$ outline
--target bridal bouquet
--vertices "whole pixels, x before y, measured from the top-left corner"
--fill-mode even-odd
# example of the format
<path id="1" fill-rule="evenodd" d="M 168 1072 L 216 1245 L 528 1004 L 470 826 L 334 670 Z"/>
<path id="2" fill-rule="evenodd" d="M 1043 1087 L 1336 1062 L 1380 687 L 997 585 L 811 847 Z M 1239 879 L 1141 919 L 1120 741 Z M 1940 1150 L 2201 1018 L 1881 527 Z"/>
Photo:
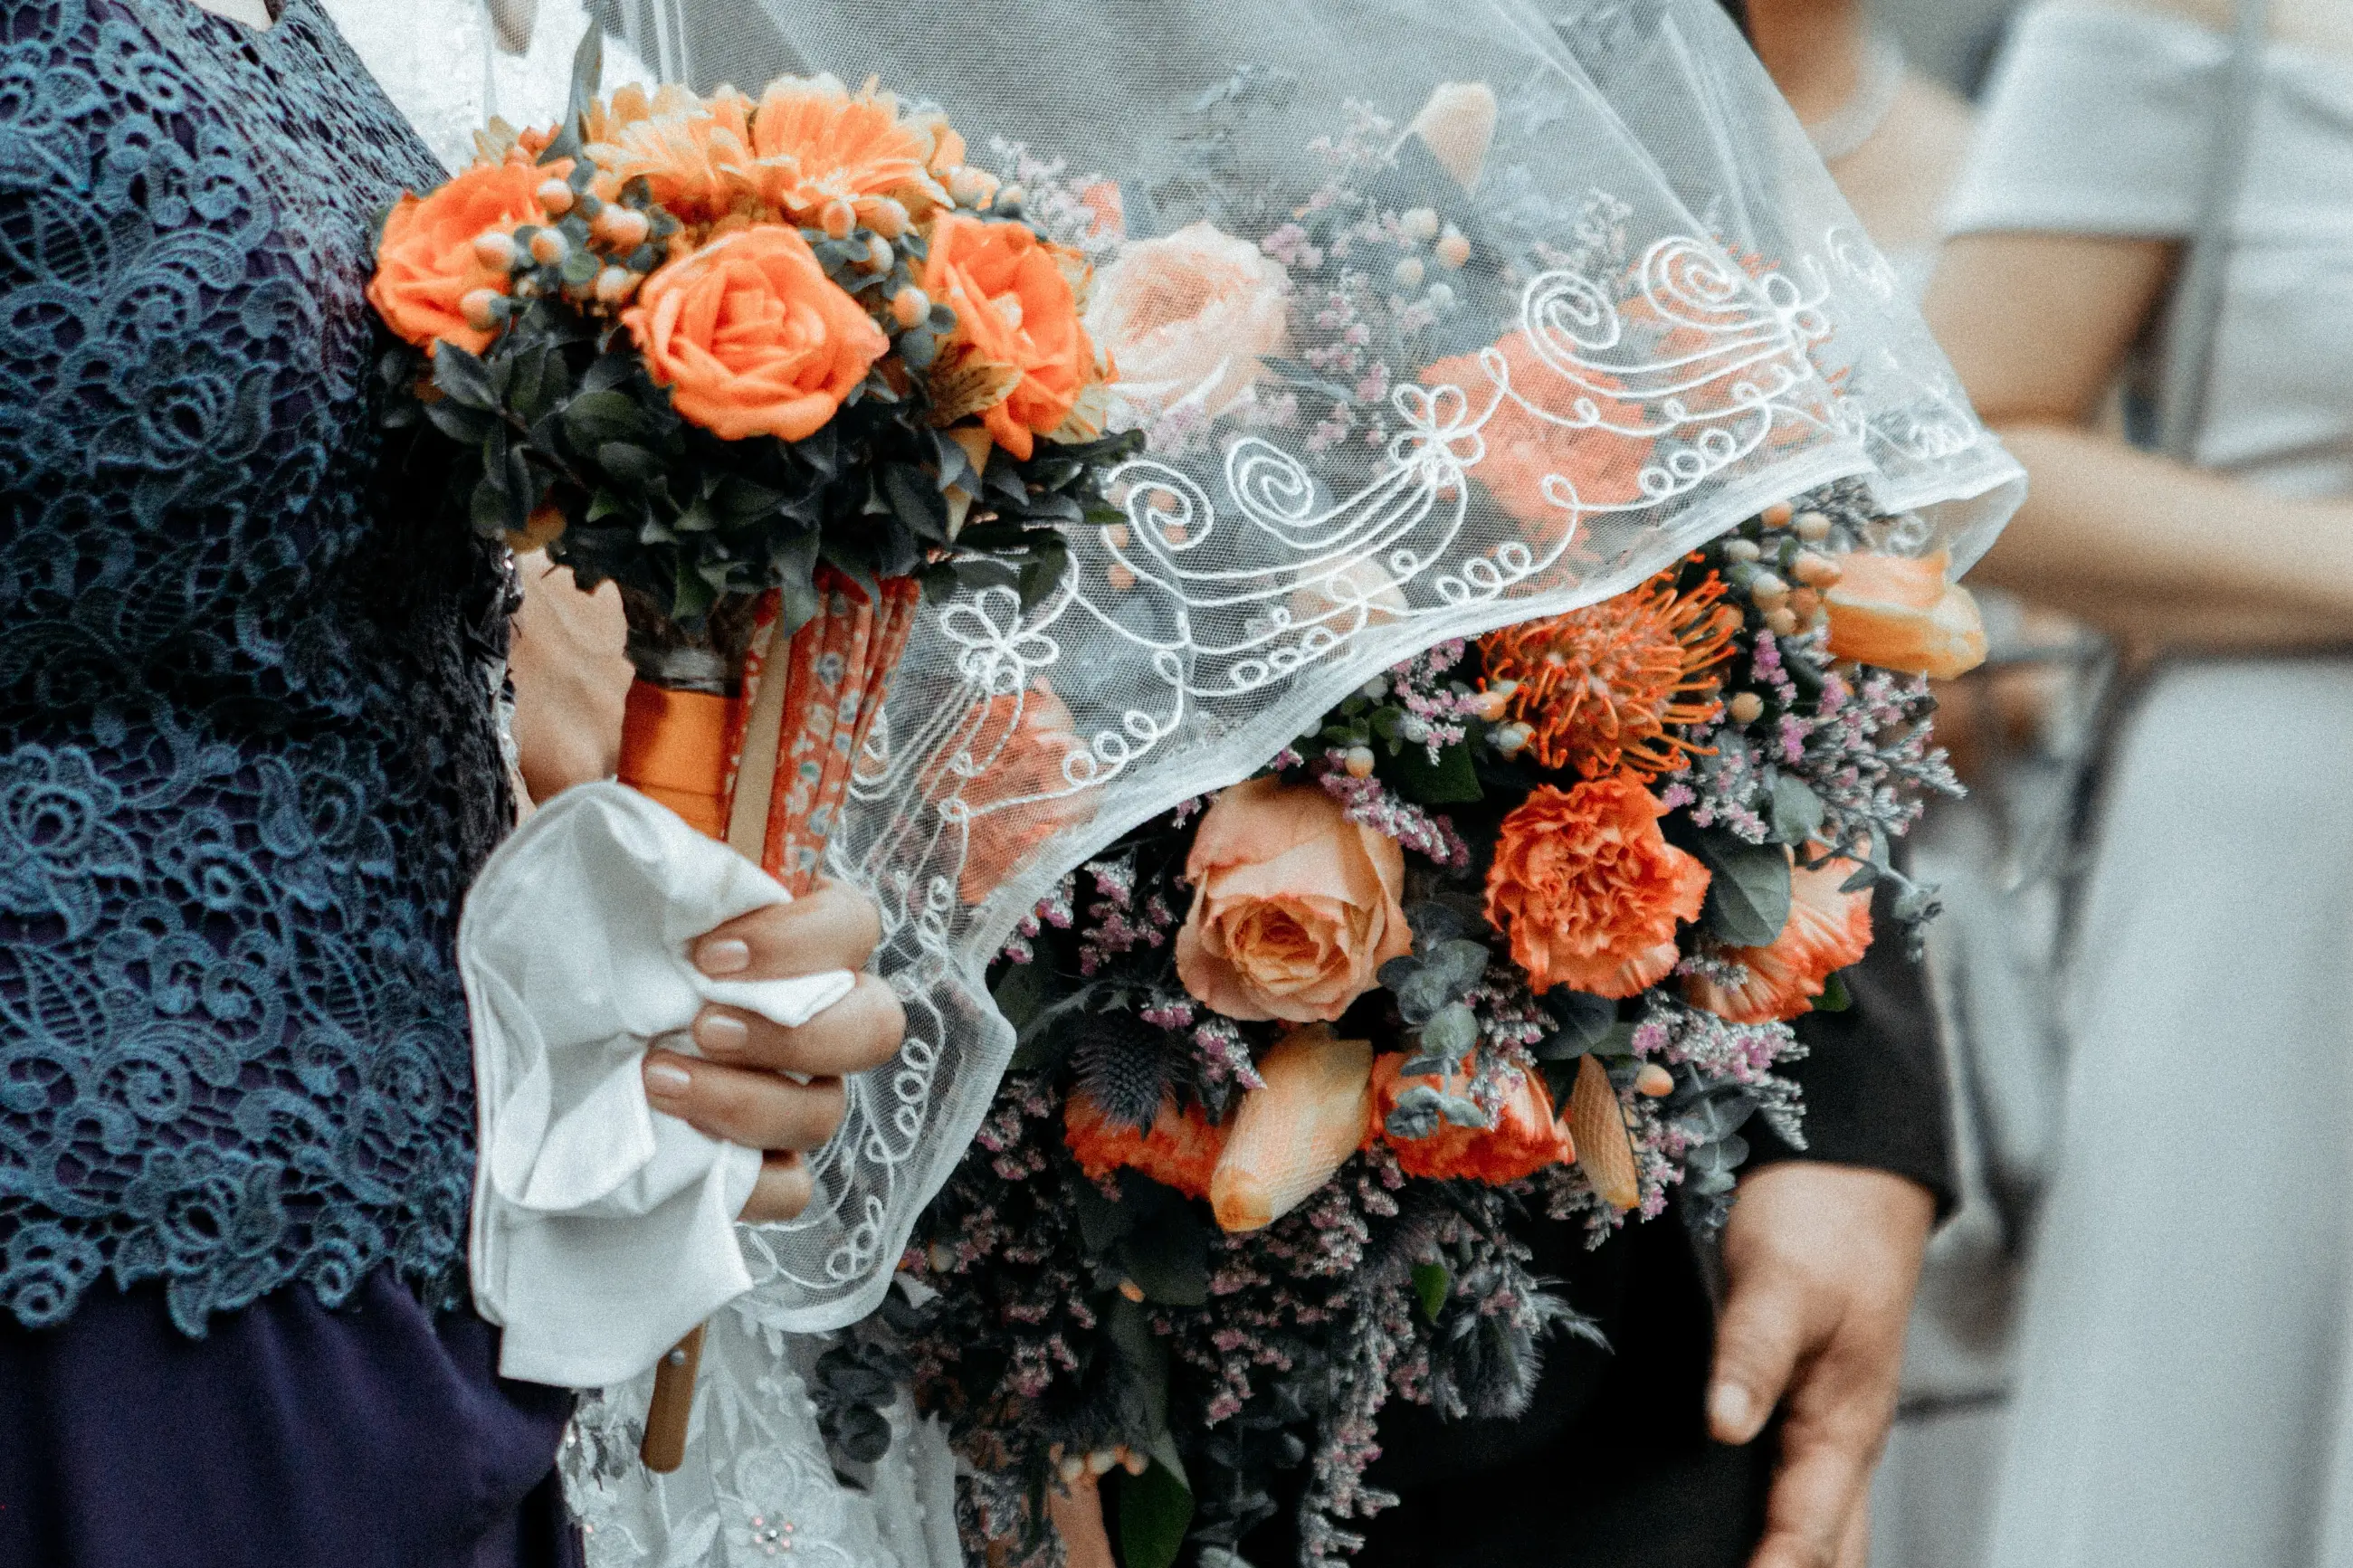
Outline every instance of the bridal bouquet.
<path id="1" fill-rule="evenodd" d="M 1019 1043 L 976 1143 L 916 1227 L 892 1301 L 817 1361 L 809 1387 L 836 1459 L 849 1470 L 888 1451 L 892 1389 L 943 1418 L 961 1465 L 965 1546 L 976 1563 L 1051 1562 L 1055 1527 L 1076 1557 L 1107 1526 L 1129 1568 L 1229 1551 L 1294 1494 L 1304 1562 L 1345 1556 L 1385 1498 L 1362 1479 L 1391 1397 L 1488 1417 L 1525 1407 L 1549 1334 L 1596 1331 L 1531 1271 L 1512 1224 L 1529 1210 L 1587 1222 L 1596 1238 L 1681 1190 L 1703 1223 L 1725 1212 L 1752 1116 L 1800 1142 L 1792 1018 L 1846 1005 L 1839 974 L 1871 946 L 1874 889 L 1906 929 L 1935 908 L 1889 861 L 1924 793 L 1957 790 L 1929 735 L 1927 676 L 1951 676 L 1983 657 L 1978 615 L 1915 520 L 1875 516 L 1862 484 L 1841 481 L 1766 510 L 1613 598 L 1430 648 L 1361 687 L 1252 777 L 1134 828 L 1068 876 L 1022 924 L 995 970 L 995 995 Z M 1281 429 L 1374 492 L 1414 476 L 1440 499 L 1474 489 L 1522 533 L 1498 558 L 1577 570 L 1623 516 L 1671 493 L 1693 458 L 1661 437 L 1686 410 L 1708 337 L 1625 256 L 1606 200 L 1583 214 L 1577 274 L 1630 279 L 1613 297 L 1516 303 L 1548 285 L 1512 268 L 1492 233 L 1497 205 L 1467 203 L 1494 120 L 1491 93 L 1443 88 L 1407 135 L 1370 117 L 1324 144 L 1334 178 L 1319 191 L 1275 195 L 1227 177 L 1213 111 L 1195 174 L 1148 193 L 1160 233 L 1121 244 L 1121 194 L 1005 147 L 998 153 L 1073 246 L 1111 249 L 1089 322 L 1123 370 L 1113 420 L 1147 431 L 1151 455 L 1114 475 L 1103 602 L 1146 602 L 1155 573 L 1198 540 L 1185 475 L 1220 467 L 1239 492 L 1253 438 Z M 994 807 L 1052 799 L 1089 672 L 1071 669 L 997 700 L 986 723 L 989 766 L 967 781 L 963 898 L 976 904 L 1053 821 L 992 829 Z M 1368 554 L 1343 579 L 1293 596 L 1286 615 L 1356 629 L 1410 613 L 1393 554 Z M 1545 327 L 1620 349 L 1624 373 L 1565 355 Z M 1244 75 L 1226 89 L 1229 105 L 1267 89 Z"/>
<path id="2" fill-rule="evenodd" d="M 599 101 L 593 28 L 562 126 L 518 132 L 496 121 L 479 136 L 477 163 L 430 194 L 404 196 L 385 220 L 369 299 L 403 344 L 383 360 L 396 423 L 427 421 L 460 449 L 454 482 L 476 528 L 567 563 L 584 586 L 617 581 L 628 610 L 638 682 L 631 693 L 621 775 L 795 883 L 809 879 L 923 589 L 1004 580 L 1033 602 L 1066 570 L 1069 527 L 1103 519 L 1100 473 L 1135 442 L 1103 435 L 1108 370 L 1082 321 L 1092 279 L 1086 258 L 1023 223 L 1018 194 L 965 162 L 965 142 L 941 114 L 912 111 L 872 83 L 854 92 L 830 78 L 777 79 L 757 96 L 626 88 Z"/>

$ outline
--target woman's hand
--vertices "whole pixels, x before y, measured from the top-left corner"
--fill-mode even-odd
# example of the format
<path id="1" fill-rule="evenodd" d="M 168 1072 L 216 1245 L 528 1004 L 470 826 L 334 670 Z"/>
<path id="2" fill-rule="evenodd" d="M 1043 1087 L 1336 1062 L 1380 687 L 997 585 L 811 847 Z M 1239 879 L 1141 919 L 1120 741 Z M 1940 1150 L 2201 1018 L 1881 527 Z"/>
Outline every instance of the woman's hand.
<path id="1" fill-rule="evenodd" d="M 514 733 L 523 783 L 533 801 L 543 803 L 565 787 L 612 775 L 618 755 L 627 695 L 633 673 L 624 650 L 628 630 L 617 587 L 606 583 L 592 594 L 579 590 L 569 569 L 553 564 L 539 552 L 516 557 L 523 598 L 513 622 L 509 670 L 515 690 Z"/>
<path id="2" fill-rule="evenodd" d="M 904 1016 L 898 1000 L 880 977 L 862 972 L 880 937 L 880 921 L 871 902 L 853 889 L 829 883 L 792 902 L 756 910 L 708 931 L 695 944 L 692 959 L 704 975 L 729 980 L 778 979 L 847 968 L 858 975 L 852 993 L 798 1028 L 786 1028 L 742 1009 L 706 1004 L 691 1028 L 702 1059 L 662 1049 L 648 1054 L 642 1075 L 650 1105 L 718 1139 L 767 1152 L 760 1176 L 739 1217 L 747 1223 L 771 1223 L 796 1218 L 811 1200 L 812 1180 L 802 1152 L 821 1147 L 839 1127 L 845 1110 L 844 1078 L 890 1060 L 904 1036 Z"/>

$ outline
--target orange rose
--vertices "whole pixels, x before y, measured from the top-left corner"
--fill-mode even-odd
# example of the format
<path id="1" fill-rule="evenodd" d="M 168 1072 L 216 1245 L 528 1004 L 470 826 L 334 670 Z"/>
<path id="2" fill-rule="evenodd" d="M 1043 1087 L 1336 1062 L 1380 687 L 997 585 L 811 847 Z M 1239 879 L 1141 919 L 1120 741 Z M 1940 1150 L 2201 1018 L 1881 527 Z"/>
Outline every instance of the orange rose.
<path id="1" fill-rule="evenodd" d="M 1375 1137 L 1389 1144 L 1405 1173 L 1434 1179 L 1473 1179 L 1495 1184 L 1519 1180 L 1548 1167 L 1575 1161 L 1577 1150 L 1567 1128 L 1557 1121 L 1549 1092 L 1539 1075 L 1523 1073 L 1519 1087 L 1505 1099 L 1489 1128 L 1469 1128 L 1444 1121 L 1430 1137 L 1400 1140 L 1387 1133 L 1387 1122 L 1403 1092 L 1416 1083 L 1435 1083 L 1446 1092 L 1460 1095 L 1467 1091 L 1467 1075 L 1460 1073 L 1406 1080 L 1398 1071 L 1408 1057 L 1390 1053 L 1376 1059 L 1372 1077 Z"/>
<path id="2" fill-rule="evenodd" d="M 1967 589 L 1947 581 L 1950 552 L 1941 550 L 1929 556 L 1914 558 L 1862 551 L 1836 557 L 1842 574 L 1822 593 L 1830 625 L 1829 647 L 1835 656 L 1885 668 L 1948 679 L 1978 667 L 1986 656 L 1986 635 L 1978 609 Z"/>
<path id="3" fill-rule="evenodd" d="M 1226 411 L 1266 373 L 1261 356 L 1281 353 L 1286 339 L 1285 271 L 1254 246 L 1199 221 L 1173 234 L 1128 245 L 1099 278 L 1086 316 L 1087 330 L 1120 369 L 1119 397 L 1145 416 L 1157 415 L 1179 402 L 1193 402 L 1211 418 Z"/>
<path id="4" fill-rule="evenodd" d="M 1796 1017 L 1810 1010 L 1812 999 L 1822 994 L 1830 973 L 1862 960 L 1873 942 L 1870 890 L 1842 892 L 1840 888 L 1855 868 L 1851 862 L 1836 861 L 1816 868 L 1792 870 L 1790 909 L 1780 933 L 1766 947 L 1728 949 L 1724 955 L 1748 970 L 1747 982 L 1731 988 L 1694 974 L 1685 977 L 1684 993 L 1690 1003 L 1734 1024 L 1754 1024 Z"/>
<path id="5" fill-rule="evenodd" d="M 1153 1126 L 1146 1131 L 1111 1119 L 1090 1097 L 1075 1092 L 1065 1105 L 1065 1141 L 1085 1174 L 1099 1182 L 1122 1168 L 1130 1168 L 1191 1198 L 1206 1198 L 1227 1138 L 1223 1129 L 1209 1122 L 1198 1104 L 1188 1104 L 1180 1110 L 1174 1097 L 1165 1098 Z"/>
<path id="6" fill-rule="evenodd" d="M 940 217 L 931 228 L 922 285 L 932 300 L 948 304 L 958 317 L 954 334 L 933 368 L 934 416 L 947 423 L 976 413 L 997 444 L 1025 461 L 1033 455 L 1035 436 L 1051 435 L 1069 420 L 1097 377 L 1095 348 L 1080 320 L 1078 291 L 1087 278 L 1087 264 L 1077 253 L 1045 242 L 1018 224 L 989 223 L 953 212 Z"/>
<path id="7" fill-rule="evenodd" d="M 480 164 L 462 172 L 425 197 L 404 194 L 387 218 L 378 247 L 377 268 L 367 291 L 370 301 L 396 335 L 430 352 L 436 341 L 447 341 L 478 355 L 488 347 L 496 333 L 468 322 L 460 307 L 467 294 L 484 288 L 505 293 L 511 285 L 508 273 L 486 265 L 474 252 L 474 240 L 487 231 L 508 232 L 543 216 L 534 192 L 544 179 L 569 174 L 569 162 L 543 167 L 514 163 Z"/>
<path id="8" fill-rule="evenodd" d="M 805 438 L 824 426 L 890 345 L 885 335 L 856 300 L 830 280 L 797 231 L 778 226 L 753 226 L 725 236 L 658 269 L 645 283 L 622 318 L 656 382 L 670 388 L 679 415 L 732 441 L 766 434 L 790 442 Z"/>
<path id="9" fill-rule="evenodd" d="M 800 223 L 818 225 L 827 205 L 837 199 L 849 203 L 860 222 L 874 227 L 892 200 L 919 221 L 947 203 L 947 196 L 927 170 L 938 142 L 935 130 L 924 121 L 902 119 L 895 98 L 871 90 L 852 95 L 835 78 L 822 76 L 811 79 L 782 78 L 766 88 L 752 117 L 751 133 L 755 181 L 762 195 Z"/>
<path id="10" fill-rule="evenodd" d="M 1398 900 L 1403 886 L 1403 854 L 1395 839 L 1346 820 L 1341 804 L 1315 785 L 1286 785 L 1270 776 L 1234 785 L 1220 795 L 1202 820 L 1186 868 L 1196 896 L 1176 945 L 1179 977 L 1193 996 L 1229 1018 L 1303 1022 L 1336 1020 L 1359 995 L 1375 987 L 1379 965 L 1411 952 L 1411 933 Z"/>
<path id="11" fill-rule="evenodd" d="M 1549 541 L 1566 533 L 1579 509 L 1622 507 L 1642 501 L 1641 469 L 1652 454 L 1652 438 L 1634 433 L 1647 425 L 1641 407 L 1612 396 L 1609 376 L 1586 370 L 1583 384 L 1570 381 L 1539 357 L 1525 332 L 1514 331 L 1495 344 L 1505 363 L 1509 390 L 1480 432 L 1485 447 L 1482 459 L 1469 470 L 1504 512 Z M 1475 414 L 1494 396 L 1494 381 L 1474 353 L 1433 362 L 1419 374 L 1423 385 L 1461 387 Z"/>
<path id="12" fill-rule="evenodd" d="M 1337 1040 L 1328 1027 L 1319 1025 L 1289 1033 L 1256 1064 L 1264 1087 L 1248 1091 L 1236 1113 L 1210 1180 L 1209 1198 L 1219 1226 L 1230 1234 L 1263 1228 L 1312 1195 L 1365 1143 L 1371 1108 L 1371 1046 L 1365 1040 Z"/>
<path id="13" fill-rule="evenodd" d="M 1042 680 L 1023 694 L 992 697 L 980 716 L 978 731 L 965 748 L 976 772 L 961 784 L 961 799 L 968 813 L 965 856 L 959 880 L 959 894 L 966 904 L 980 904 L 1030 853 L 1058 833 L 1090 820 L 1095 809 L 1095 792 L 1077 789 L 1065 771 L 1066 762 L 1087 750 L 1075 733 L 1070 710 Z"/>
<path id="14" fill-rule="evenodd" d="M 1614 776 L 1578 784 L 1567 791 L 1543 784 L 1504 819 L 1487 881 L 1487 917 L 1509 940 L 1512 955 L 1539 994 L 1556 984 L 1611 999 L 1634 995 L 1664 977 L 1678 961 L 1677 924 L 1698 918 L 1709 883 L 1709 873 L 1695 858 L 1666 843 L 1657 825 L 1666 809 L 1634 780 Z"/>

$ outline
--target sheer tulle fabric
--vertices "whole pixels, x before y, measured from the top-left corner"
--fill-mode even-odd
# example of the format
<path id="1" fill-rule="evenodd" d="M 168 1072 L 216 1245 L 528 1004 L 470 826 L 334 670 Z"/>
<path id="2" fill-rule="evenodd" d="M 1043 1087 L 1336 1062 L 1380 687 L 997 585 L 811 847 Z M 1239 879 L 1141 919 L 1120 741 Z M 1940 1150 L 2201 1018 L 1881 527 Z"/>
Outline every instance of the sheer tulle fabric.
<path id="1" fill-rule="evenodd" d="M 702 86 L 820 69 L 938 104 L 969 142 L 971 161 L 1028 188 L 1028 214 L 1089 251 L 1100 290 L 1161 289 L 1116 305 L 1151 372 L 1113 411 L 1152 438 L 1120 476 L 1124 525 L 1072 530 L 1072 569 L 1060 587 L 1027 607 L 1010 584 L 926 606 L 863 755 L 827 868 L 873 891 L 887 927 L 880 963 L 907 1005 L 910 1035 L 897 1061 L 853 1083 L 846 1128 L 818 1161 L 818 1200 L 799 1222 L 741 1232 L 759 1286 L 732 1310 L 771 1332 L 837 1328 L 881 1301 L 911 1226 L 978 1125 L 1014 1042 L 985 989 L 987 964 L 1042 895 L 1096 848 L 1154 813 L 1248 775 L 1369 676 L 1439 642 L 1609 597 L 1766 505 L 1843 479 L 1867 483 L 1894 522 L 1887 546 L 1973 561 L 2016 502 L 2019 471 L 1972 416 L 1947 367 L 1714 0 L 1577 5 L 1339 0 L 1243 8 L 1218 0 L 965 1 L 949 29 L 933 10 L 820 0 L 698 0 L 685 11 L 640 7 L 628 18 L 649 59 Z M 1340 170 L 1380 231 L 1337 246 L 1313 205 Z M 706 1483 L 671 1478 L 662 1510 L 687 1509 L 683 1486 L 732 1508 L 716 1450 Z M 740 1420 L 711 1379 L 702 1442 Z M 598 1419 L 622 1422 L 643 1392 L 612 1391 Z M 1445 83 L 1422 137 L 1406 129 Z"/>

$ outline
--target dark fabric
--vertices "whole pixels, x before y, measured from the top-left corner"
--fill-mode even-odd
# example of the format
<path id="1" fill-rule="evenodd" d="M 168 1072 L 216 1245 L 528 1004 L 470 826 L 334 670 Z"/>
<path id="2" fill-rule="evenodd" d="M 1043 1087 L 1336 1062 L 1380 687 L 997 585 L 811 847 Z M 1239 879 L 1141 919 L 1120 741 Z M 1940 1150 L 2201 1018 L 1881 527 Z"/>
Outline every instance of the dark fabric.
<path id="1" fill-rule="evenodd" d="M 491 696 L 504 639 L 504 567 L 444 499 L 448 471 L 411 432 L 386 437 L 377 418 L 382 330 L 364 298 L 377 216 L 405 186 L 438 183 L 440 170 L 311 0 L 259 34 L 180 0 L 10 0 L 0 7 L 0 1314 L 29 1326 L 61 1322 L 100 1280 L 161 1279 L 184 1332 L 298 1278 L 333 1303 L 386 1260 L 437 1300 L 459 1292 L 474 1124 L 466 1008 L 453 954 L 460 898 L 509 818 Z"/>
<path id="2" fill-rule="evenodd" d="M 566 1392 L 496 1377 L 497 1332 L 468 1311 L 429 1314 L 387 1269 L 376 1270 L 336 1310 L 300 1285 L 280 1289 L 243 1310 L 216 1316 L 201 1342 L 178 1333 L 158 1285 L 93 1289 L 67 1323 L 36 1331 L 0 1318 L 0 1568 L 578 1568 L 580 1552 L 552 1467 L 573 1397 Z"/>
<path id="3" fill-rule="evenodd" d="M 1683 1226 L 1672 1212 L 1653 1223 L 1629 1226 L 1588 1254 L 1582 1224 L 1535 1223 L 1525 1232 L 1539 1271 L 1567 1279 L 1570 1299 L 1602 1325 L 1614 1349 L 1556 1339 L 1530 1411 L 1518 1421 L 1439 1422 L 1426 1408 L 1393 1403 L 1381 1416 L 1382 1456 L 1370 1479 L 1402 1496 L 1403 1504 L 1361 1527 L 1368 1540 L 1358 1568 L 1741 1568 L 1760 1532 L 1775 1446 L 1770 1434 L 1740 1449 L 1715 1444 L 1704 1432 L 1704 1388 L 1713 1335 L 1713 1310 Z M 1242 1554 L 1261 1564 L 1293 1560 L 1283 1525 L 1271 1525 Z"/>
<path id="4" fill-rule="evenodd" d="M 1873 910 L 1879 937 L 1862 961 L 1841 974 L 1852 1004 L 1845 1012 L 1808 1014 L 1792 1026 L 1810 1054 L 1787 1071 L 1805 1089 L 1804 1152 L 1788 1145 L 1757 1119 L 1742 1130 L 1753 1148 L 1748 1169 L 1799 1157 L 1881 1170 L 1906 1177 L 1935 1194 L 1940 1223 L 1959 1201 L 1953 1161 L 1949 1078 L 1923 965 L 1909 959 L 1883 889 Z"/>

